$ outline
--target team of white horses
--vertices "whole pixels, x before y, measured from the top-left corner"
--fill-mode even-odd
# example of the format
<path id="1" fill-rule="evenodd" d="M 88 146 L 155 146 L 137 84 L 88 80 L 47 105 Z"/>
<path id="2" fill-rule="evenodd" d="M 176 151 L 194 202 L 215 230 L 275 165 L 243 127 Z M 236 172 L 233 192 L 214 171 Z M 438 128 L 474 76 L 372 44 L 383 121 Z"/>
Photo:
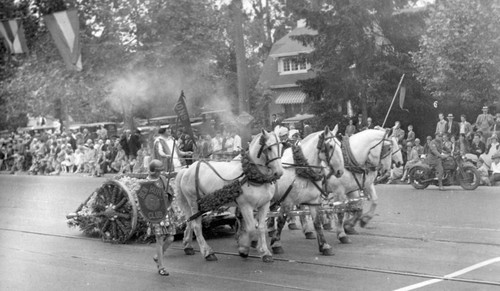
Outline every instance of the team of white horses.
<path id="1" fill-rule="evenodd" d="M 276 231 L 270 232 L 272 253 L 282 253 L 281 232 L 285 223 L 287 214 L 295 206 L 304 206 L 309 208 L 317 240 L 320 253 L 324 255 L 333 255 L 332 248 L 326 241 L 323 229 L 325 218 L 320 212 L 322 201 L 332 199 L 343 200 L 359 198 L 362 192 L 371 202 L 370 210 L 364 215 L 361 206 L 351 215 L 340 213 L 335 216 L 337 238 L 343 243 L 350 243 L 348 235 L 356 232 L 354 227 L 358 221 L 362 227 L 373 217 L 378 199 L 374 185 L 378 173 L 390 170 L 392 163 L 402 164 L 402 155 L 396 139 L 388 137 L 387 131 L 383 129 L 372 129 L 359 132 L 343 142 L 344 152 L 340 141 L 336 137 L 338 125 L 331 131 L 327 126 L 324 130 L 310 134 L 301 141 L 295 151 L 301 151 L 307 163 L 298 165 L 292 148 L 288 148 L 282 154 L 282 145 L 276 133 L 263 130 L 250 143 L 247 155 L 260 174 L 273 182 L 257 183 L 246 179 L 241 161 L 235 160 L 228 162 L 196 162 L 188 168 L 180 170 L 176 177 L 176 198 L 180 207 L 188 218 L 199 212 L 198 199 L 219 189 L 235 180 L 241 180 L 241 194 L 235 201 L 243 217 L 241 232 L 238 237 L 239 253 L 242 257 L 248 256 L 252 242 L 257 242 L 257 249 L 260 253 L 264 262 L 273 262 L 272 254 L 268 247 L 266 238 L 268 229 L 267 220 L 271 203 L 280 205 Z M 201 216 L 187 223 L 183 241 L 185 254 L 193 254 L 192 234 L 194 230 L 202 256 L 209 261 L 217 260 L 214 252 L 203 237 L 202 231 Z M 304 232 L 310 237 L 312 231 L 310 223 L 301 218 Z M 304 167 L 317 179 L 305 177 L 299 173 Z"/>

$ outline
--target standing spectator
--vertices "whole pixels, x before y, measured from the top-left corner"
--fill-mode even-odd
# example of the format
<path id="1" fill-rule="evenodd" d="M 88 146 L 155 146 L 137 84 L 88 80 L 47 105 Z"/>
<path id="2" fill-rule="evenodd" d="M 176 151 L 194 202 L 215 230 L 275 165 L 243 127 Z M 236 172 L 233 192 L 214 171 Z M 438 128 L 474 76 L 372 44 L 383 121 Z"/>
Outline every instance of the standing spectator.
<path id="1" fill-rule="evenodd" d="M 451 139 L 451 135 L 452 136 L 456 139 L 458 139 L 458 135 L 460 134 L 460 126 L 455 120 L 454 122 L 454 117 L 452 113 L 451 113 L 447 115 L 448 121 L 446 124 L 445 131 Z"/>
<path id="2" fill-rule="evenodd" d="M 484 134 L 490 131 L 490 127 L 494 124 L 494 119 L 492 115 L 488 113 L 488 108 L 487 106 L 483 106 L 482 110 L 482 114 L 479 114 L 476 120 L 475 127 L 476 125 L 477 130 L 483 131 L 483 135 Z"/>
<path id="3" fill-rule="evenodd" d="M 124 152 L 127 158 L 130 154 L 129 145 L 129 140 L 131 135 L 131 131 L 128 129 L 126 129 L 121 136 L 119 141 L 121 148 Z"/>
<path id="4" fill-rule="evenodd" d="M 463 134 L 461 133 L 459 138 L 458 145 L 459 151 L 461 156 L 465 156 L 466 154 L 470 152 L 470 146 L 465 134 Z"/>
<path id="5" fill-rule="evenodd" d="M 363 122 L 363 116 L 362 114 L 358 114 L 357 122 L 356 127 L 356 132 L 362 131 L 365 126 Z"/>
<path id="6" fill-rule="evenodd" d="M 129 159 L 136 159 L 138 150 L 141 148 L 141 136 L 140 131 L 136 129 L 133 134 L 129 134 L 127 142 L 128 142 L 128 148 L 129 152 L 128 155 Z"/>
<path id="7" fill-rule="evenodd" d="M 0 144 L 1 147 L 0 152 L 0 171 L 4 169 L 2 167 L 4 162 L 4 161 L 6 158 L 6 149 L 4 145 L 2 144 L 4 143 Z"/>
<path id="8" fill-rule="evenodd" d="M 500 135 L 500 113 L 496 113 L 495 121 L 492 127 L 492 134 L 494 134 L 498 136 Z"/>
<path id="9" fill-rule="evenodd" d="M 466 119 L 466 115 L 464 114 L 462 114 L 460 118 L 461 118 L 461 121 L 459 125 L 460 127 L 460 134 L 464 134 L 466 139 L 466 140 L 470 141 L 473 137 L 472 135 L 473 131 L 472 126 Z"/>
<path id="10" fill-rule="evenodd" d="M 413 144 L 415 140 L 416 136 L 415 138 L 415 132 L 413 130 L 413 125 L 409 124 L 407 128 L 408 128 L 407 138 L 406 140 L 407 142 L 411 142 Z"/>
<path id="11" fill-rule="evenodd" d="M 312 129 L 310 125 L 306 122 L 302 123 L 304 124 L 303 131 L 303 136 L 304 138 L 310 134 L 311 132 L 312 134 Z M 500 126 L 499 129 L 500 131 Z"/>
<path id="12" fill-rule="evenodd" d="M 350 137 L 352 135 L 356 132 L 356 128 L 353 124 L 353 120 L 351 119 L 349 119 L 349 123 L 346 127 L 345 131 L 345 135 L 346 137 Z"/>
<path id="13" fill-rule="evenodd" d="M 83 141 L 88 141 L 89 139 L 93 139 L 92 138 L 91 134 L 87 128 L 84 128 L 83 131 L 82 135 Z"/>
<path id="14" fill-rule="evenodd" d="M 281 123 L 280 119 L 278 118 L 277 114 L 272 114 L 271 123 L 271 130 L 274 130 L 276 126 L 280 125 Z"/>
<path id="15" fill-rule="evenodd" d="M 234 140 L 233 143 L 233 155 L 235 156 L 240 154 L 242 150 L 243 150 L 241 137 L 239 136 L 238 131 L 236 128 L 234 128 L 230 130 Z"/>
<path id="16" fill-rule="evenodd" d="M 366 125 L 363 128 L 362 130 L 370 129 L 374 129 L 375 127 L 375 125 L 374 125 L 371 117 L 369 117 L 368 116 L 367 121 Z"/>
<path id="17" fill-rule="evenodd" d="M 443 113 L 439 113 L 438 115 L 439 121 L 437 122 L 436 129 L 436 133 L 441 133 L 441 134 L 445 133 L 446 129 L 446 123 L 447 123 L 445 119 L 444 120 L 444 115 Z"/>
<path id="18" fill-rule="evenodd" d="M 222 151 L 222 136 L 220 130 L 217 130 L 215 135 L 216 136 L 212 138 L 211 143 L 213 144 L 211 144 L 213 152 L 214 153 L 218 153 Z"/>
<path id="19" fill-rule="evenodd" d="M 392 128 L 392 132 L 390 137 L 395 137 L 398 139 L 398 143 L 401 145 L 403 141 L 405 134 L 404 130 L 400 128 L 401 126 L 401 125 L 400 121 L 396 121 L 393 127 Z"/>
<path id="20" fill-rule="evenodd" d="M 494 186 L 496 182 L 500 181 L 500 152 L 496 152 L 492 157 L 492 161 L 490 169 L 492 173 L 490 179 L 491 185 Z"/>
<path id="21" fill-rule="evenodd" d="M 191 137 L 187 134 L 184 133 L 179 140 L 179 149 L 184 152 L 188 153 L 192 153 L 190 154 L 186 154 L 184 157 L 185 162 L 188 166 L 192 164 L 193 162 L 193 154 L 191 154 L 195 151 L 195 147 L 194 142 Z"/>
<path id="22" fill-rule="evenodd" d="M 105 140 L 108 138 L 108 134 L 107 130 L 104 126 L 104 125 L 101 124 L 100 126 L 100 130 L 99 128 L 96 133 L 97 133 L 98 138 Z"/>

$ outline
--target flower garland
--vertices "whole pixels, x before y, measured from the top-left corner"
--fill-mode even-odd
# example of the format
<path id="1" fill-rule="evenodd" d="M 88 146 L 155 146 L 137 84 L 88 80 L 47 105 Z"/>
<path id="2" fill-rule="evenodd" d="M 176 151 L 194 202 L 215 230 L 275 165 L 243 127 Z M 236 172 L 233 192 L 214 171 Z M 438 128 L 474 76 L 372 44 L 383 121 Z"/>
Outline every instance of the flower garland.
<path id="1" fill-rule="evenodd" d="M 278 179 L 274 176 L 267 176 L 261 173 L 258 169 L 256 164 L 251 161 L 249 156 L 247 152 L 243 152 L 242 155 L 241 159 L 243 172 L 246 177 L 247 177 L 248 181 L 253 183 L 260 184 L 272 183 L 276 181 Z"/>
<path id="2" fill-rule="evenodd" d="M 293 146 L 292 149 L 294 163 L 297 167 L 295 169 L 297 176 L 313 181 L 318 181 L 323 179 L 323 176 L 319 173 L 316 172 L 310 167 L 308 162 L 304 155 L 302 150 L 300 146 Z"/>
<path id="3" fill-rule="evenodd" d="M 235 201 L 237 197 L 239 197 L 242 193 L 241 185 L 239 180 L 236 180 L 230 184 L 226 185 L 222 188 L 217 190 L 198 199 L 199 211 L 204 213 L 215 210 L 226 204 L 230 203 Z"/>

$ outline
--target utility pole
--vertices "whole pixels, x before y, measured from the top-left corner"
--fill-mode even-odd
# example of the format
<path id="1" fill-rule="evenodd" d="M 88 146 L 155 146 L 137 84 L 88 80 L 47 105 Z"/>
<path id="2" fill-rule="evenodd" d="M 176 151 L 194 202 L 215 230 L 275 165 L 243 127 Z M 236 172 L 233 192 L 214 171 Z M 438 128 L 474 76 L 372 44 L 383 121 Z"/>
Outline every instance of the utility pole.
<path id="1" fill-rule="evenodd" d="M 237 65 L 238 93 L 239 107 L 239 111 L 240 115 L 243 111 L 249 112 L 249 109 L 248 84 L 247 85 L 248 76 L 244 43 L 243 24 L 243 11 L 242 0 L 232 0 L 231 10 L 234 23 L 233 38 L 235 46 L 235 50 Z"/>

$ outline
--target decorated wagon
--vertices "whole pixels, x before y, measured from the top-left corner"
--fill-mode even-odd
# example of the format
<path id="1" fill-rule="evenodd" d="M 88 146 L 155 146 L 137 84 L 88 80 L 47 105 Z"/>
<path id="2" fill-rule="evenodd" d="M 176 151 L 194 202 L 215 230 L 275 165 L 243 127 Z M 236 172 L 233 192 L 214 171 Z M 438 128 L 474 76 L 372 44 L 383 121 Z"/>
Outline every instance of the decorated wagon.
<path id="1" fill-rule="evenodd" d="M 74 212 L 67 215 L 67 222 L 69 227 L 78 227 L 84 234 L 95 237 L 100 237 L 104 242 L 119 243 L 126 243 L 130 241 L 146 241 L 151 235 L 148 221 L 164 217 L 166 209 L 162 208 L 158 194 L 164 189 L 147 179 L 148 174 L 127 174 L 116 176 L 106 181 L 89 196 Z M 210 232 L 220 225 L 234 227 L 236 223 L 236 218 L 225 206 L 215 211 L 211 211 L 203 214 L 203 231 Z M 171 212 L 176 229 L 177 235 L 182 235 L 186 224 L 186 219 L 174 199 Z M 173 189 L 176 173 L 169 174 L 164 172 L 161 179 L 166 182 L 168 193 L 173 194 Z"/>

